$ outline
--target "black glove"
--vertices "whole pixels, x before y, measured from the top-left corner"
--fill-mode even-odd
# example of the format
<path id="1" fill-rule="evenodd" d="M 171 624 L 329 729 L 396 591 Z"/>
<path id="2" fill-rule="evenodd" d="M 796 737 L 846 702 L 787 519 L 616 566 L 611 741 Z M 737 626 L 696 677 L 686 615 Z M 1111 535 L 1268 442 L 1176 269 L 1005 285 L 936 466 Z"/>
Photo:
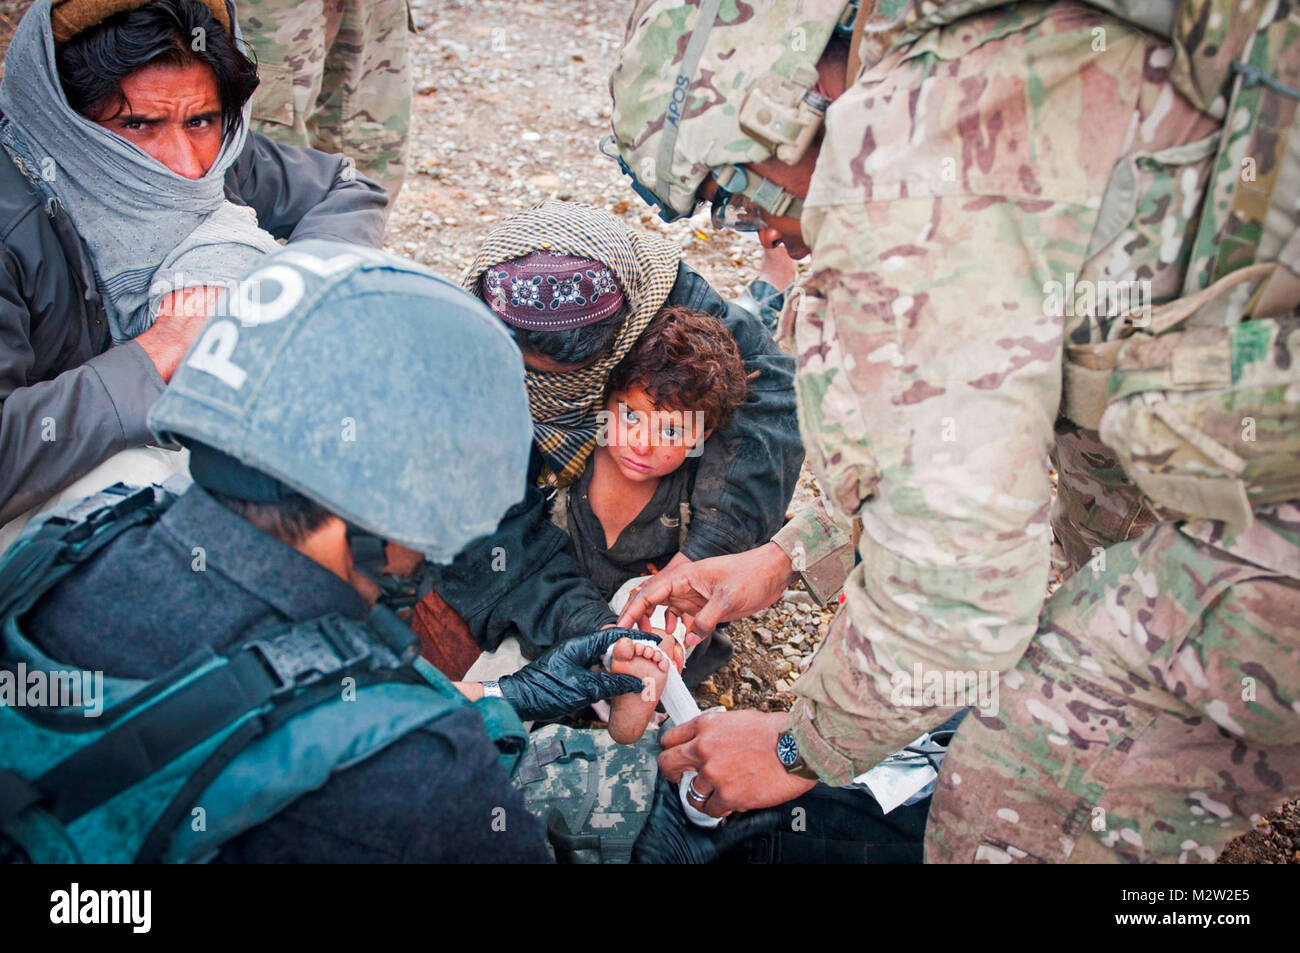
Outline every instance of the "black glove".
<path id="1" fill-rule="evenodd" d="M 733 847 L 748 839 L 775 831 L 785 816 L 778 807 L 749 812 L 732 814 L 717 828 L 704 828 L 696 825 L 687 818 L 681 804 L 678 786 L 673 784 L 661 774 L 657 778 L 655 794 L 648 819 L 634 842 L 631 863 L 712 863 Z"/>
<path id="2" fill-rule="evenodd" d="M 621 638 L 628 637 L 659 642 L 659 637 L 636 629 L 610 628 L 560 643 L 523 669 L 498 681 L 504 697 L 523 720 L 550 720 L 565 716 L 599 700 L 643 691 L 643 682 L 639 677 L 590 671 L 590 667 L 600 663 L 606 650 Z"/>

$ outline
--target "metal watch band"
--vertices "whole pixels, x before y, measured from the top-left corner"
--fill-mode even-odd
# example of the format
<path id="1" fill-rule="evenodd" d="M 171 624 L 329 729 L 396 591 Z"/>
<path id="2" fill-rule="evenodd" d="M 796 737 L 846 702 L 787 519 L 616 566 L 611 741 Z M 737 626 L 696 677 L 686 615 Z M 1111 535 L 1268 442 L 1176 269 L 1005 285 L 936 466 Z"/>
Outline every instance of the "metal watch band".
<path id="1" fill-rule="evenodd" d="M 497 680 L 481 682 L 484 698 L 504 698 L 498 681 Z"/>

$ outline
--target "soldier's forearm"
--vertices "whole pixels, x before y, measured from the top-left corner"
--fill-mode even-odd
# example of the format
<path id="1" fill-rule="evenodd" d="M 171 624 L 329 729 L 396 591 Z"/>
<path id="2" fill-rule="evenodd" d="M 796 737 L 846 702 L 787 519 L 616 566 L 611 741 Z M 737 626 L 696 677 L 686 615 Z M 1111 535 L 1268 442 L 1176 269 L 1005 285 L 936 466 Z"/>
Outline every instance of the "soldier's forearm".
<path id="1" fill-rule="evenodd" d="M 829 603 L 842 588 L 855 564 L 855 553 L 850 533 L 832 519 L 823 502 L 819 499 L 800 510 L 771 540 L 784 552 L 814 598 L 821 604 Z"/>

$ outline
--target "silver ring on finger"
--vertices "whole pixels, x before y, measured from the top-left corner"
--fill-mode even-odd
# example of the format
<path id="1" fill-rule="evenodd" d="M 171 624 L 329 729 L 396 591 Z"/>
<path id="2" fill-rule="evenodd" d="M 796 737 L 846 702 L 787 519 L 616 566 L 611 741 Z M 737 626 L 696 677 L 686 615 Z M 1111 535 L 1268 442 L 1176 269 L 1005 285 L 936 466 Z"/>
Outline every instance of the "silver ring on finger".
<path id="1" fill-rule="evenodd" d="M 697 791 L 693 780 L 688 784 L 687 797 L 690 802 L 698 807 L 702 808 L 709 798 L 712 792 L 708 794 L 702 794 Z"/>

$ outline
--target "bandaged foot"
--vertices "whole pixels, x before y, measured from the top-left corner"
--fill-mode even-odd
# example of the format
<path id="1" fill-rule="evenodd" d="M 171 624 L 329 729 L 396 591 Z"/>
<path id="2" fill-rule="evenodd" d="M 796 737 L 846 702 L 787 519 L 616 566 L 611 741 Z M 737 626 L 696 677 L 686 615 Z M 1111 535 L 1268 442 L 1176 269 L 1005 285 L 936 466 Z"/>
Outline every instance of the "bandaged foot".
<path id="1" fill-rule="evenodd" d="M 643 679 L 644 687 L 641 693 L 618 696 L 610 701 L 609 731 L 612 738 L 620 744 L 632 744 L 641 737 L 654 714 L 667 681 L 670 664 L 677 664 L 676 659 L 670 662 L 668 655 L 656 646 L 624 638 L 615 643 L 610 653 L 608 668 L 612 673 L 633 675 Z"/>

